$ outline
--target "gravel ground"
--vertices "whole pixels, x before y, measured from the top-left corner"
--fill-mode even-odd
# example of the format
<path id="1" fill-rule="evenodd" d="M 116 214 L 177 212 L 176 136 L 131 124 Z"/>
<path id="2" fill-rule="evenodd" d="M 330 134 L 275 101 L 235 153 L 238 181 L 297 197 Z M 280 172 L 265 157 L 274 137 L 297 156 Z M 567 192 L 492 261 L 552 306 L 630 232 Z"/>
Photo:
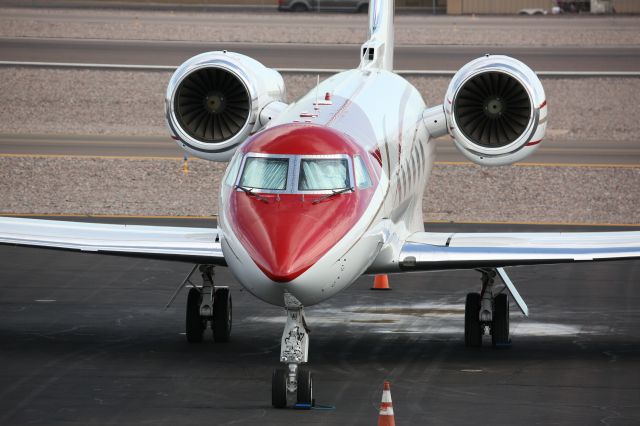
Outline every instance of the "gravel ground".
<path id="1" fill-rule="evenodd" d="M 65 214 L 184 215 L 212 216 L 217 214 L 217 190 L 225 164 L 191 160 L 189 174 L 182 174 L 180 161 L 173 160 L 0 157 L 0 212 Z M 505 221 L 559 223 L 617 223 L 640 224 L 640 211 L 636 208 L 640 195 L 640 168 L 541 167 L 523 166 L 487 169 L 478 166 L 436 165 L 423 202 L 425 220 L 466 221 Z"/>
<path id="2" fill-rule="evenodd" d="M 366 37 L 367 16 L 355 14 L 230 13 L 222 12 L 202 12 L 114 10 L 88 10 L 32 8 L 0 8 L 0 37 L 49 37 L 148 40 L 179 40 L 225 42 L 362 43 Z M 396 44 L 427 44 L 448 45 L 473 44 L 494 46 L 640 46 L 640 17 L 629 16 L 609 17 L 555 17 L 534 18 L 512 17 L 400 15 L 396 17 Z"/>
<path id="3" fill-rule="evenodd" d="M 0 68 L 0 104 L 8 107 L 0 109 L 0 133 L 104 135 L 166 135 L 163 113 L 165 92 L 170 73 L 158 72 L 147 72 L 21 68 Z M 547 93 L 551 117 L 548 130 L 548 140 L 611 140 L 635 142 L 640 131 L 640 120 L 628 111 L 635 111 L 640 94 L 640 78 L 611 78 L 565 79 L 545 78 L 543 82 Z M 429 105 L 441 104 L 450 78 L 411 77 L 410 81 L 418 88 Z M 316 76 L 308 74 L 285 74 L 285 80 L 289 100 L 297 99 L 316 84 Z"/>
<path id="4" fill-rule="evenodd" d="M 182 175 L 180 162 L 172 160 L 0 157 L 0 212 L 16 213 L 186 215 L 214 215 L 217 210 L 216 190 L 225 164 L 192 161 L 190 174 Z M 473 166 L 436 165 L 424 202 L 425 220 L 611 223 L 640 223 L 640 168 L 546 167 L 519 166 L 490 169 Z M 0 133 L 166 136 L 163 119 L 163 96 L 170 73 L 47 69 L 0 67 Z M 61 37 L 223 41 L 361 43 L 365 36 L 366 16 L 336 15 L 251 14 L 72 10 L 0 8 L 0 37 Z M 434 44 L 640 46 L 639 17 L 520 19 L 516 18 L 397 16 L 396 41 L 402 44 Z M 636 142 L 640 126 L 635 113 L 640 93 L 640 79 L 543 79 L 551 111 L 548 140 L 612 140 Z M 410 81 L 420 90 L 429 105 L 441 103 L 449 78 L 411 77 Z M 287 74 L 285 80 L 290 101 L 299 97 L 315 85 L 315 75 Z"/>
<path id="5" fill-rule="evenodd" d="M 214 215 L 217 211 L 217 186 L 225 165 L 200 161 L 191 161 L 191 172 L 186 176 L 180 173 L 180 161 L 164 160 L 0 157 L 0 212 L 70 214 Z M 640 197 L 640 168 L 534 167 L 507 167 L 491 169 L 474 166 L 437 165 L 424 200 L 425 220 L 610 223 L 640 223 L 640 212 L 637 208 Z M 19 68 L 0 68 L 0 104 L 12 107 L 0 109 L 1 133 L 63 134 L 165 135 L 163 116 L 163 94 L 169 73 L 144 72 Z M 640 128 L 640 120 L 628 111 L 635 111 L 640 92 L 640 79 L 544 79 L 552 115 L 549 129 L 550 139 L 582 139 L 635 141 Z M 440 103 L 449 78 L 410 78 L 430 104 Z M 315 84 L 315 75 L 289 74 L 285 76 L 290 99 L 296 99 Z"/>

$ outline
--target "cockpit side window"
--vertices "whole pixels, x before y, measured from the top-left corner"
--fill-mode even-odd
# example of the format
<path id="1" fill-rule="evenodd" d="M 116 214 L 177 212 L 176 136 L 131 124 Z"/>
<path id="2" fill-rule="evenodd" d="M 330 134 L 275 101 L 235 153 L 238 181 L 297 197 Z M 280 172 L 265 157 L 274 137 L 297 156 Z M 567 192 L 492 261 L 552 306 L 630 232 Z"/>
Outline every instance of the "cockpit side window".
<path id="1" fill-rule="evenodd" d="M 239 184 L 244 187 L 250 188 L 270 190 L 285 190 L 287 187 L 287 178 L 288 174 L 289 160 L 284 158 L 247 157 Z"/>
<path id="2" fill-rule="evenodd" d="M 308 159 L 302 158 L 300 164 L 298 190 L 303 191 L 334 190 L 339 189 L 350 188 L 350 184 L 348 160 L 346 158 L 332 159 Z"/>
<path id="3" fill-rule="evenodd" d="M 234 185 L 238 174 L 239 167 L 241 162 L 242 156 L 240 152 L 237 152 L 232 159 L 228 169 L 227 175 L 225 180 L 225 184 L 230 186 Z"/>
<path id="4" fill-rule="evenodd" d="M 372 186 L 371 178 L 362 158 L 358 154 L 354 158 L 354 168 L 357 188 L 361 189 L 368 188 Z"/>

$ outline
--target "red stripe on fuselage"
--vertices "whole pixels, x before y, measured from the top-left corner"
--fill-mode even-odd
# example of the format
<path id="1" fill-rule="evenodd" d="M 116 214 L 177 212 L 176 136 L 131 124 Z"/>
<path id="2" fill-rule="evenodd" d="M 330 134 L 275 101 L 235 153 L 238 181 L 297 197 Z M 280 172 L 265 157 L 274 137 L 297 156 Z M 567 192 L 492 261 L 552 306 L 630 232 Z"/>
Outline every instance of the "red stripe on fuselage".
<path id="1" fill-rule="evenodd" d="M 234 191 L 231 198 L 231 212 L 235 226 L 235 233 L 258 267 L 272 280 L 278 282 L 290 282 L 310 268 L 348 232 L 363 214 L 373 191 L 369 189 L 333 196 L 317 204 L 312 202 L 323 195 L 282 194 L 278 196 L 261 194 L 271 202 L 267 203 L 243 192 Z"/>

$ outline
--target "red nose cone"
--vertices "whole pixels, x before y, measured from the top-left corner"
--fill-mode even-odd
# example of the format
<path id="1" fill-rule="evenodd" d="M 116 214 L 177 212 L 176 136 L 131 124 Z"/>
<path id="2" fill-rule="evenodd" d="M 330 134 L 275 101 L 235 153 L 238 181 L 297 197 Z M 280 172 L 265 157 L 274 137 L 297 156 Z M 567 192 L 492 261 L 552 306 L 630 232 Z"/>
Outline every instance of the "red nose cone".
<path id="1" fill-rule="evenodd" d="M 260 197 L 238 190 L 232 190 L 226 208 L 232 230 L 255 263 L 267 277 L 276 282 L 290 282 L 305 272 L 342 239 L 362 216 L 373 194 L 377 179 L 370 169 L 374 182 L 369 188 L 333 195 L 317 203 L 312 203 L 327 194 L 286 193 L 280 194 L 259 193 Z M 368 154 L 357 146 L 351 139 L 332 129 L 314 125 L 283 125 L 266 130 L 258 134 L 242 148 L 243 153 L 253 153 L 295 156 L 345 154 L 352 160 L 355 154 L 367 159 Z"/>
<path id="2" fill-rule="evenodd" d="M 306 196 L 304 202 L 299 194 L 283 194 L 278 198 L 266 194 L 269 204 L 243 192 L 236 192 L 232 198 L 236 214 L 233 219 L 234 231 L 260 269 L 272 280 L 278 282 L 289 282 L 303 273 L 309 268 L 345 235 L 357 219 L 354 213 L 359 210 L 353 206 L 357 201 L 353 194 L 338 195 L 317 205 L 311 202 L 320 196 Z"/>

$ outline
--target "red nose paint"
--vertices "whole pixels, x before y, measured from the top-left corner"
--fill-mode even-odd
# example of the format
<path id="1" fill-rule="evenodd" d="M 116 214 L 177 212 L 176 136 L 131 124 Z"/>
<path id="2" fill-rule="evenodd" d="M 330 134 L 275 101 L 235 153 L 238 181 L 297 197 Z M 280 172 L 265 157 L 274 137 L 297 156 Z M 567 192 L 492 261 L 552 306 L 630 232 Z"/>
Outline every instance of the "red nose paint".
<path id="1" fill-rule="evenodd" d="M 362 155 L 374 183 L 372 187 L 336 195 L 315 204 L 312 203 L 325 194 L 259 194 L 268 199 L 268 203 L 242 191 L 232 191 L 226 207 L 233 231 L 256 264 L 269 279 L 278 282 L 288 282 L 294 280 L 312 266 L 352 229 L 367 208 L 377 184 L 376 176 L 365 152 L 347 136 L 332 129 L 316 125 L 293 124 L 280 126 L 263 131 L 242 147 L 243 152 L 300 155 L 347 154 L 353 159 L 353 155 Z"/>

